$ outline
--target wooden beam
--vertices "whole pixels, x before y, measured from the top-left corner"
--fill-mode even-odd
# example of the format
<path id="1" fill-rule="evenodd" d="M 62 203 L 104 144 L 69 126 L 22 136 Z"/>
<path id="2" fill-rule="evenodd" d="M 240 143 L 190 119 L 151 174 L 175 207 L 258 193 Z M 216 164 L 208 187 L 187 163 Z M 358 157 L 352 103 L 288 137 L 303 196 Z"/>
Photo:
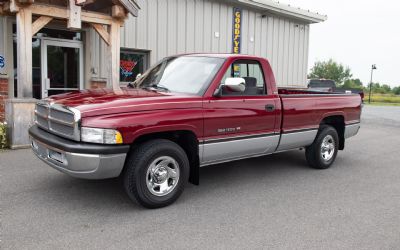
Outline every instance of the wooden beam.
<path id="1" fill-rule="evenodd" d="M 34 35 L 41 29 L 50 22 L 50 21 L 54 19 L 52 17 L 42 16 L 41 15 L 32 25 L 32 36 Z"/>
<path id="2" fill-rule="evenodd" d="M 120 74 L 120 36 L 121 22 L 117 20 L 114 20 L 111 25 L 110 30 L 110 44 L 109 49 L 110 59 L 110 71 L 109 69 L 110 75 L 110 82 L 113 90 L 117 92 L 121 91 L 119 78 Z"/>
<path id="3" fill-rule="evenodd" d="M 92 23 L 89 25 L 91 25 L 104 41 L 109 47 L 110 45 L 110 36 L 109 34 L 103 25 L 99 24 L 96 24 Z"/>
<path id="4" fill-rule="evenodd" d="M 118 5 L 113 5 L 112 8 L 112 16 L 113 18 L 122 19 L 126 18 L 127 15 L 124 8 L 122 6 Z"/>
<path id="5" fill-rule="evenodd" d="M 35 4 L 28 7 L 32 10 L 32 14 L 43 16 L 47 16 L 59 19 L 68 19 L 68 13 L 66 9 L 64 8 L 53 6 L 48 6 L 40 4 Z M 112 17 L 104 14 L 96 13 L 85 11 L 81 11 L 81 21 L 91 23 L 95 23 L 107 25 L 111 25 L 112 19 L 113 21 Z"/>
<path id="6" fill-rule="evenodd" d="M 23 4 L 33 4 L 34 2 L 34 0 L 18 0 L 18 3 Z"/>
<path id="7" fill-rule="evenodd" d="M 75 0 L 69 0 L 68 20 L 67 24 L 67 28 L 72 29 L 81 29 L 81 7 L 75 4 Z"/>
<path id="8" fill-rule="evenodd" d="M 84 6 L 86 4 L 87 0 L 74 0 L 76 5 L 80 6 Z"/>
<path id="9" fill-rule="evenodd" d="M 31 9 L 27 8 L 20 8 L 16 15 L 17 37 L 17 75 L 18 98 L 32 98 L 32 14 Z"/>
<path id="10" fill-rule="evenodd" d="M 97 23 L 107 25 L 111 25 L 113 18 L 110 16 L 104 14 L 94 13 L 95 12 L 82 11 L 82 21 L 90 23 Z"/>
<path id="11" fill-rule="evenodd" d="M 4 7 L 12 13 L 15 13 L 19 11 L 19 6 L 17 5 L 16 0 L 11 0 L 8 2 L 6 2 Z"/>

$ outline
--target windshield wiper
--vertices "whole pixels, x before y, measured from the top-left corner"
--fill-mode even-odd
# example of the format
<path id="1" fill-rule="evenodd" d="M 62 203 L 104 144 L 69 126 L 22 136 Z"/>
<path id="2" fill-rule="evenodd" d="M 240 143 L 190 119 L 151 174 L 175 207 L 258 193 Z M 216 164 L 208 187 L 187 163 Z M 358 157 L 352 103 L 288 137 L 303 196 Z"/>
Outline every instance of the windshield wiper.
<path id="1" fill-rule="evenodd" d="M 163 91 L 168 92 L 170 92 L 170 90 L 166 87 L 162 85 L 158 84 L 151 84 L 149 85 L 141 88 L 146 89 L 154 89 Z"/>

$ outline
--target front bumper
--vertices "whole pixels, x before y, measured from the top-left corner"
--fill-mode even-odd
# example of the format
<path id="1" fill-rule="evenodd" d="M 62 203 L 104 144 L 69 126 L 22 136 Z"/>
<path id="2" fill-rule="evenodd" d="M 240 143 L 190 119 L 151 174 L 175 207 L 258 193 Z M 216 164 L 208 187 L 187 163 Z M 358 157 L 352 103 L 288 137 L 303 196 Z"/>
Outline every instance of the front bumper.
<path id="1" fill-rule="evenodd" d="M 127 154 L 129 150 L 129 145 L 106 145 L 77 142 L 71 141 L 51 134 L 39 128 L 35 125 L 29 129 L 29 133 L 31 141 L 31 147 L 36 156 L 52 167 L 62 172 L 75 177 L 87 179 L 102 179 L 111 178 L 119 176 L 123 168 Z"/>

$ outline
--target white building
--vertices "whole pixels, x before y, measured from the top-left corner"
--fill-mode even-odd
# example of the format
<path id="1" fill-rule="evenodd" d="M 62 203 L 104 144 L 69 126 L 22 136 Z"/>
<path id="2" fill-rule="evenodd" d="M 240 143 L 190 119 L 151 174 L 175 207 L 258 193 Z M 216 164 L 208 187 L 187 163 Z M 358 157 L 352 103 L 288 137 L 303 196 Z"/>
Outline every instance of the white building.
<path id="1" fill-rule="evenodd" d="M 310 24 L 325 21 L 326 16 L 268 0 L 120 0 L 121 6 L 129 7 L 129 14 L 120 32 L 120 84 L 135 80 L 136 75 L 143 72 L 151 65 L 166 56 L 183 53 L 207 52 L 228 53 L 237 52 L 265 57 L 271 62 L 279 86 L 306 87 L 306 80 L 308 64 L 309 38 Z M 26 81 L 18 87 L 18 65 L 26 65 L 17 63 L 17 25 L 16 16 L 11 9 L 10 0 L 0 0 L 0 121 L 4 120 L 5 99 L 19 98 L 31 98 L 40 99 L 51 95 L 73 90 L 111 86 L 113 81 L 117 83 L 117 71 L 111 69 L 108 46 L 91 25 L 82 21 L 82 29 L 68 30 L 65 19 L 53 18 L 34 34 L 32 40 L 32 83 Z M 96 12 L 104 16 L 113 15 L 106 6 L 114 5 L 115 1 L 103 0 L 88 1 L 82 10 Z M 68 8 L 67 1 L 61 0 L 34 0 L 34 4 L 44 6 L 55 5 Z M 32 15 L 32 23 L 40 17 Z M 96 21 L 89 14 L 87 21 Z M 46 16 L 45 12 L 39 14 Z"/>

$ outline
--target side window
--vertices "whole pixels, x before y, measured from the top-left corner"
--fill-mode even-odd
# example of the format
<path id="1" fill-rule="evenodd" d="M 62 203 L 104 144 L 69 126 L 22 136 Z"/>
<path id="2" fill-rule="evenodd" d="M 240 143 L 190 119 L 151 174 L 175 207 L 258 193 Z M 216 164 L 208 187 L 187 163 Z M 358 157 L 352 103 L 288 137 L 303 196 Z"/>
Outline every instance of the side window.
<path id="1" fill-rule="evenodd" d="M 226 72 L 221 82 L 222 86 L 222 96 L 253 96 L 264 95 L 266 94 L 264 77 L 261 65 L 257 61 L 247 60 L 241 60 L 233 62 Z M 227 78 L 243 78 L 245 81 L 245 88 L 244 92 L 236 92 L 232 91 L 227 87 L 223 85 Z"/>

